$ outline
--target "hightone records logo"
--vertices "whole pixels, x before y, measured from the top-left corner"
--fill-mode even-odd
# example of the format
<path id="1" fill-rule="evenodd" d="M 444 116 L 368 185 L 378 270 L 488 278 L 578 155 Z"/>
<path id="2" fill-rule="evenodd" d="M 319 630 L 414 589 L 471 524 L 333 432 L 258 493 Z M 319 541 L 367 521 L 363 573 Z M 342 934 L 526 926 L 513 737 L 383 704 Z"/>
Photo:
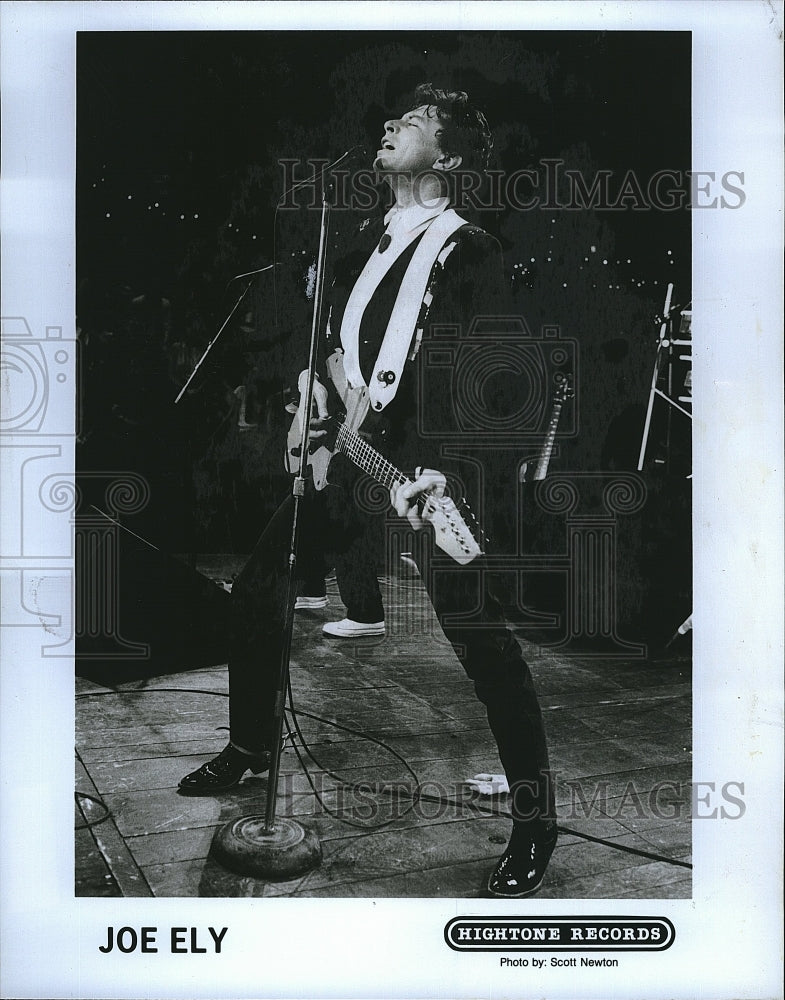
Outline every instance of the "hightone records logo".
<path id="1" fill-rule="evenodd" d="M 455 951 L 661 951 L 670 947 L 675 938 L 675 928 L 668 919 L 661 917 L 501 917 L 465 916 L 452 919 L 445 927 L 445 942 Z"/>

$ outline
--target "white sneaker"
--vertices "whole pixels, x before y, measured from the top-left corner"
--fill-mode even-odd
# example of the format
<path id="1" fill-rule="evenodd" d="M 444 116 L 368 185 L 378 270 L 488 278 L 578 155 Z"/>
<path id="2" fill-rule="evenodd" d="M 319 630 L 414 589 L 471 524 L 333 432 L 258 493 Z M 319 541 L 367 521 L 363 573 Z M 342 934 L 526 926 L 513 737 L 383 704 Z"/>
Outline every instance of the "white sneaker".
<path id="1" fill-rule="evenodd" d="M 321 597 L 303 596 L 297 596 L 295 603 L 295 610 L 305 610 L 320 609 L 327 606 L 328 600 L 326 596 Z"/>
<path id="2" fill-rule="evenodd" d="M 352 638 L 368 636 L 384 636 L 386 632 L 384 621 L 373 623 L 361 623 L 346 618 L 337 622 L 329 622 L 323 625 L 322 631 L 327 635 L 342 638 Z"/>

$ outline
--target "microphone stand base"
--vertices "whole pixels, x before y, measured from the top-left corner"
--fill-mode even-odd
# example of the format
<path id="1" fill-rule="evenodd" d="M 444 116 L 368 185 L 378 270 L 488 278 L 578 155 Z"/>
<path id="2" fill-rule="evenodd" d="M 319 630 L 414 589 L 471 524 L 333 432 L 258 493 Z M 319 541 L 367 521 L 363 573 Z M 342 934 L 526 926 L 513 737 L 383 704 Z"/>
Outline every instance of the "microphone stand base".
<path id="1" fill-rule="evenodd" d="M 282 881 L 302 875 L 319 865 L 322 859 L 321 845 L 316 833 L 296 821 L 286 818 L 276 818 L 272 831 L 268 829 L 263 815 L 250 815 L 237 818 L 219 828 L 214 835 L 210 851 L 211 855 L 219 864 L 236 873 L 274 881 Z"/>

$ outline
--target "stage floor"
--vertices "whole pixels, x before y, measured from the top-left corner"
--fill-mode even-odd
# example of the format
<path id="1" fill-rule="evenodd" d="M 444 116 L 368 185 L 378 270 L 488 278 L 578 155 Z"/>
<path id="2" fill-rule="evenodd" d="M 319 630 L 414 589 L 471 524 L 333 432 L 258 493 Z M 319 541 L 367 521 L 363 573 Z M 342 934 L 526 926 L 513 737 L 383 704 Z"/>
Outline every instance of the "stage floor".
<path id="1" fill-rule="evenodd" d="M 240 897 L 478 897 L 508 838 L 506 795 L 481 795 L 464 784 L 477 773 L 502 773 L 482 707 L 436 622 L 419 578 L 402 576 L 381 580 L 388 616 L 388 636 L 355 641 L 329 640 L 320 625 L 344 616 L 333 582 L 327 609 L 296 614 L 291 675 L 300 728 L 320 766 L 308 760 L 314 792 L 289 744 L 282 755 L 278 814 L 298 817 L 313 827 L 321 839 L 324 859 L 318 868 L 290 882 L 268 882 L 227 872 L 208 855 L 215 828 L 234 818 L 266 811 L 267 775 L 248 775 L 237 788 L 215 797 L 182 797 L 176 791 L 179 779 L 219 751 L 228 739 L 226 667 L 182 671 L 176 662 L 169 673 L 112 687 L 77 677 L 76 724 L 76 896 Z M 691 691 L 689 655 L 677 652 L 652 660 L 557 652 L 523 641 L 545 715 L 561 835 L 538 898 L 689 898 L 691 894 Z M 219 576 L 219 561 L 207 560 L 200 568 Z M 415 772 L 422 797 L 414 797 Z"/>

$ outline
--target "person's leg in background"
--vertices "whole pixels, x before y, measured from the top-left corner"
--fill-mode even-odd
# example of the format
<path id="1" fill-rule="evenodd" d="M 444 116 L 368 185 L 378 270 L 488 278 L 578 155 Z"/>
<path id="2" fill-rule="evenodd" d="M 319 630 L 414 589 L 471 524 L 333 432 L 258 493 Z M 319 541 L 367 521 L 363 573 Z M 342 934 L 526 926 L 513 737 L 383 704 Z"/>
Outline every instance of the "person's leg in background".
<path id="1" fill-rule="evenodd" d="M 326 635 L 338 638 L 356 638 L 364 636 L 383 636 L 385 632 L 385 613 L 377 573 L 377 560 L 384 559 L 383 544 L 384 513 L 372 513 L 359 510 L 355 506 L 352 519 L 357 529 L 344 537 L 348 543 L 333 554 L 338 589 L 347 613 L 343 620 L 325 623 L 322 630 Z M 325 498 L 328 517 L 331 523 L 339 522 L 345 516 L 337 506 L 346 502 L 346 492 L 336 490 Z"/>

